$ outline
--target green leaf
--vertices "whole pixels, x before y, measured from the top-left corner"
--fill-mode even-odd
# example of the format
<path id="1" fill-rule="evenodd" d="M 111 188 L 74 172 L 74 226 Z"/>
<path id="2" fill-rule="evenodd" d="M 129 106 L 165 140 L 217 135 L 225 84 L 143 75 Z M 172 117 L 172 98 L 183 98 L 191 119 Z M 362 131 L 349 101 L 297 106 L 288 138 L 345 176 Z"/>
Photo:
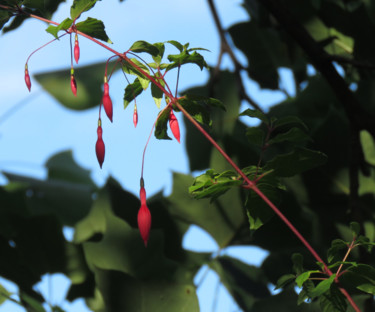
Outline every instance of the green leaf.
<path id="1" fill-rule="evenodd" d="M 302 255 L 298 253 L 294 253 L 291 258 L 293 263 L 293 271 L 298 275 L 302 274 L 304 273 L 303 262 L 303 257 Z"/>
<path id="2" fill-rule="evenodd" d="M 296 277 L 295 275 L 291 274 L 287 274 L 282 276 L 281 276 L 278 280 L 276 284 L 275 290 L 278 289 L 283 288 L 295 281 Z"/>
<path id="3" fill-rule="evenodd" d="M 68 30 L 71 26 L 73 22 L 70 18 L 67 18 L 63 21 L 57 26 L 50 25 L 46 30 L 47 32 L 51 34 L 57 39 L 58 39 L 58 32 L 62 30 Z"/>
<path id="4" fill-rule="evenodd" d="M 156 64 L 156 68 L 157 67 L 159 66 L 161 62 L 165 51 L 165 47 L 164 43 L 154 43 L 153 46 L 155 46 L 159 51 L 158 55 L 156 56 L 152 56 L 152 57 Z"/>
<path id="5" fill-rule="evenodd" d="M 272 123 L 274 129 L 283 128 L 287 127 L 286 128 L 288 129 L 294 127 L 298 127 L 302 129 L 307 131 L 309 129 L 308 128 L 304 122 L 299 118 L 296 116 L 285 116 L 287 117 L 282 117 L 277 119 L 276 121 Z"/>
<path id="6" fill-rule="evenodd" d="M 322 165 L 327 161 L 327 156 L 320 152 L 311 150 L 304 148 L 299 148 L 287 154 L 278 155 L 264 166 L 264 170 L 274 169 L 275 174 L 279 176 L 286 177 L 290 177 L 303 172 Z"/>
<path id="7" fill-rule="evenodd" d="M 46 312 L 46 311 L 42 305 L 42 303 L 38 301 L 24 292 L 22 292 L 20 298 L 21 296 L 22 300 L 26 302 L 27 306 L 31 308 L 31 311 L 36 312 Z"/>
<path id="8" fill-rule="evenodd" d="M 311 141 L 311 138 L 304 132 L 298 128 L 295 127 L 286 132 L 278 134 L 272 138 L 268 141 L 268 144 L 281 143 L 287 141 L 295 143 L 301 143 L 307 141 Z"/>
<path id="9" fill-rule="evenodd" d="M 71 18 L 73 20 L 75 20 L 80 17 L 81 14 L 89 10 L 96 4 L 97 0 L 74 0 L 70 10 Z"/>
<path id="10" fill-rule="evenodd" d="M 162 97 L 163 99 L 163 94 L 162 90 L 153 83 L 151 83 L 151 93 L 155 103 L 158 108 L 160 108 Z M 159 73 L 156 73 L 154 77 L 157 82 L 158 82 L 163 86 L 165 86 L 165 84 L 164 80 L 158 79 L 156 78 L 160 76 Z"/>
<path id="11" fill-rule="evenodd" d="M 182 44 L 174 40 L 171 40 L 166 42 L 169 43 L 174 46 L 181 52 L 185 49 L 184 48 Z"/>
<path id="12" fill-rule="evenodd" d="M 247 109 L 241 113 L 240 112 L 240 116 L 248 116 L 254 118 L 256 118 L 260 120 L 266 124 L 267 125 L 269 124 L 269 120 L 267 116 L 265 114 L 258 110 L 252 109 Z"/>
<path id="13" fill-rule="evenodd" d="M 329 263 L 331 263 L 334 259 L 338 259 L 337 260 L 343 256 L 341 253 L 339 255 L 339 251 L 345 249 L 343 250 L 347 250 L 348 246 L 348 243 L 340 239 L 336 239 L 332 241 L 331 246 L 329 249 L 327 253 L 327 258 Z"/>
<path id="14" fill-rule="evenodd" d="M 113 43 L 108 37 L 105 31 L 105 27 L 102 21 L 89 17 L 85 20 L 85 21 L 77 23 L 76 26 L 77 30 L 78 30 L 92 37 L 99 39 L 108 43 Z"/>
<path id="15" fill-rule="evenodd" d="M 180 99 L 179 100 L 179 104 L 183 106 L 183 107 L 194 119 L 200 123 L 210 127 L 212 123 L 212 121 L 210 118 L 209 113 L 207 108 L 200 103 L 196 101 L 188 99 L 189 98 L 182 98 Z"/>
<path id="16" fill-rule="evenodd" d="M 350 228 L 352 232 L 353 236 L 354 237 L 358 237 L 360 232 L 361 227 L 359 223 L 357 222 L 351 222 L 350 224 Z"/>
<path id="17" fill-rule="evenodd" d="M 185 99 L 194 101 L 203 106 L 220 108 L 221 109 L 224 111 L 226 111 L 226 107 L 224 105 L 220 100 L 213 98 L 199 95 L 191 94 L 189 93 L 184 96 Z"/>
<path id="18" fill-rule="evenodd" d="M 202 55 L 194 51 L 191 55 L 188 51 L 184 51 L 179 54 L 173 55 L 168 55 L 168 60 L 172 63 L 165 69 L 168 71 L 172 69 L 180 66 L 184 64 L 195 64 L 200 67 L 202 71 L 204 67 L 208 68 L 208 66 L 205 61 Z"/>
<path id="19" fill-rule="evenodd" d="M 301 288 L 304 283 L 304 282 L 308 280 L 312 272 L 313 271 L 308 271 L 304 272 L 297 277 L 295 281 L 297 285 L 297 286 Z"/>
<path id="20" fill-rule="evenodd" d="M 0 305 L 1 305 L 6 301 L 9 299 L 12 294 L 12 293 L 7 291 L 7 290 L 4 286 L 0 284 Z"/>
<path id="21" fill-rule="evenodd" d="M 358 286 L 357 285 L 357 289 L 361 290 L 362 291 L 370 294 L 374 296 L 375 296 L 375 285 L 370 283 L 366 283 L 362 284 Z"/>
<path id="22" fill-rule="evenodd" d="M 189 192 L 195 199 L 210 198 L 214 200 L 221 195 L 228 191 L 232 187 L 236 186 L 240 186 L 243 182 L 239 179 L 237 174 L 232 171 L 227 171 L 220 173 L 216 173 L 212 170 L 208 170 L 205 174 L 201 175 L 194 179 L 193 185 L 189 187 Z"/>
<path id="23" fill-rule="evenodd" d="M 166 108 L 168 109 L 164 109 L 159 115 L 155 126 L 155 137 L 158 139 L 165 139 L 170 140 L 172 139 L 168 136 L 167 131 L 170 112 L 171 109 L 170 108 Z"/>
<path id="24" fill-rule="evenodd" d="M 329 278 L 322 281 L 310 292 L 309 291 L 309 295 L 312 299 L 316 297 L 320 296 L 329 290 L 331 286 L 335 279 L 336 275 L 337 274 L 332 274 Z"/>
<path id="25" fill-rule="evenodd" d="M 133 52 L 138 53 L 144 52 L 156 57 L 160 55 L 160 51 L 158 47 L 151 44 L 145 41 L 144 41 L 140 40 L 142 41 L 137 41 L 131 46 L 129 50 Z"/>
<path id="26" fill-rule="evenodd" d="M 11 16 L 11 14 L 10 13 L 6 11 L 0 10 L 0 30 L 2 29 L 4 25 L 8 22 Z"/>
<path id="27" fill-rule="evenodd" d="M 375 166 L 375 143 L 373 138 L 369 132 L 365 130 L 361 130 L 363 131 L 360 131 L 360 139 L 362 147 L 362 148 L 366 162 L 374 166 Z"/>
<path id="28" fill-rule="evenodd" d="M 246 129 L 246 135 L 250 143 L 254 144 L 260 147 L 262 147 L 264 144 L 264 140 L 265 134 L 263 130 L 257 127 L 251 127 Z"/>
<path id="29" fill-rule="evenodd" d="M 347 304 L 345 298 L 341 292 L 336 285 L 336 284 L 333 283 L 328 291 L 321 296 L 319 297 L 319 301 L 322 311 L 323 312 L 346 312 L 347 310 Z"/>
<path id="30" fill-rule="evenodd" d="M 142 73 L 133 66 L 131 65 L 127 62 L 122 62 L 122 67 L 124 72 L 128 74 L 135 75 L 138 77 L 139 81 L 141 84 L 143 89 L 145 90 L 147 89 L 150 82 L 150 80 Z M 147 73 L 149 74 L 150 73 L 148 68 L 142 63 L 138 60 L 134 58 L 129 59 L 142 70 Z"/>
<path id="31" fill-rule="evenodd" d="M 138 78 L 136 78 L 133 83 L 127 85 L 125 89 L 124 98 L 124 109 L 126 109 L 130 102 L 134 100 L 138 95 L 142 93 L 144 89 L 143 88 Z"/>

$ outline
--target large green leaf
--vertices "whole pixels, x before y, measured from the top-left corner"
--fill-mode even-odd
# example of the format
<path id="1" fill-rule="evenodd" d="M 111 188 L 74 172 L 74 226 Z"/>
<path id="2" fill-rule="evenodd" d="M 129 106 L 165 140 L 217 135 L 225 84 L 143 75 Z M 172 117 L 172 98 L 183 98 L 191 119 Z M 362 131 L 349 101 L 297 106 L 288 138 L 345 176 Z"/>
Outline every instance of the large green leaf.
<path id="1" fill-rule="evenodd" d="M 65 107 L 75 110 L 83 110 L 91 108 L 100 104 L 103 93 L 102 88 L 105 65 L 105 63 L 98 63 L 86 66 L 75 69 L 75 77 L 77 84 L 77 96 L 73 96 L 70 85 L 70 68 L 65 69 L 52 72 L 48 72 L 35 75 L 36 80 L 41 84 L 43 88 Z"/>
<path id="2" fill-rule="evenodd" d="M 92 18 L 88 17 L 85 21 L 77 23 L 76 26 L 77 30 L 78 30 L 90 36 L 104 41 L 109 43 L 113 43 L 112 42 L 108 37 L 105 31 L 105 27 L 103 22 L 99 20 Z"/>
<path id="3" fill-rule="evenodd" d="M 236 259 L 226 256 L 222 256 L 212 261 L 209 265 L 219 276 L 221 281 L 236 301 L 239 306 L 245 311 L 250 311 L 254 303 L 259 299 L 269 297 L 270 295 L 267 285 L 267 280 L 263 274 L 261 269 L 257 268 L 258 267 L 248 265 Z"/>
<path id="4" fill-rule="evenodd" d="M 72 20 L 75 20 L 80 17 L 81 14 L 89 10 L 94 6 L 97 1 L 98 0 L 74 0 L 70 10 L 70 13 Z"/>

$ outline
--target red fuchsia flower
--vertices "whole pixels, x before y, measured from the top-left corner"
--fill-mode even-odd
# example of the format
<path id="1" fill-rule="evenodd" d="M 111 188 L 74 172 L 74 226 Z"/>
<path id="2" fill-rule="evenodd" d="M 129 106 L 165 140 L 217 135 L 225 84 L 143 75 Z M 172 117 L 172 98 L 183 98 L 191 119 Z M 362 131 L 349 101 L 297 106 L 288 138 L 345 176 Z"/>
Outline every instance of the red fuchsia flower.
<path id="1" fill-rule="evenodd" d="M 104 84 L 104 93 L 102 99 L 103 106 L 106 113 L 111 122 L 112 122 L 113 110 L 112 103 L 111 99 L 109 95 L 109 86 L 107 81 L 107 77 L 105 75 Z"/>
<path id="2" fill-rule="evenodd" d="M 133 122 L 135 127 L 137 126 L 138 120 L 138 116 L 136 103 L 134 107 L 133 118 Z"/>
<path id="3" fill-rule="evenodd" d="M 75 36 L 74 56 L 75 60 L 77 64 L 78 64 L 78 63 L 80 56 L 80 49 L 78 39 L 77 33 Z"/>
<path id="4" fill-rule="evenodd" d="M 71 74 L 71 86 L 72 94 L 73 92 L 74 96 L 77 96 L 77 86 L 76 81 L 74 75 L 75 74 Z"/>
<path id="5" fill-rule="evenodd" d="M 178 121 L 175 116 L 173 112 L 173 110 L 170 111 L 169 120 L 169 125 L 172 132 L 177 141 L 180 143 L 180 133 Z"/>
<path id="6" fill-rule="evenodd" d="M 151 227 L 151 214 L 147 206 L 146 201 L 146 193 L 145 188 L 141 185 L 143 184 L 141 181 L 140 198 L 141 202 L 141 206 L 138 212 L 138 217 L 137 217 L 140 234 L 145 245 L 147 248 L 147 244 Z M 143 181 L 143 179 L 140 180 Z"/>
<path id="7" fill-rule="evenodd" d="M 104 161 L 105 153 L 105 146 L 104 142 L 102 138 L 102 133 L 103 133 L 101 125 L 101 120 L 99 119 L 98 123 L 97 134 L 98 136 L 96 144 L 96 155 L 101 169 Z"/>
<path id="8" fill-rule="evenodd" d="M 25 82 L 27 86 L 27 88 L 29 89 L 29 93 L 31 90 L 31 82 L 28 70 L 28 67 L 26 63 L 25 68 Z"/>

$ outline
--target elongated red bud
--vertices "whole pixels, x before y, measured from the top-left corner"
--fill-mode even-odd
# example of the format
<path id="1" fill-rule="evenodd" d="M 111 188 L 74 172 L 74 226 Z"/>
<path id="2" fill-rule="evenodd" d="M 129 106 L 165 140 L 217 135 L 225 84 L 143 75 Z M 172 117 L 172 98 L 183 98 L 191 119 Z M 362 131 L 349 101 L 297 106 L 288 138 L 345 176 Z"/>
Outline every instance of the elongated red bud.
<path id="1" fill-rule="evenodd" d="M 140 193 L 141 206 L 138 212 L 138 216 L 137 217 L 140 234 L 145 245 L 147 247 L 151 226 L 151 214 L 147 206 L 146 201 L 146 192 L 143 186 L 142 188 L 141 186 Z"/>
<path id="2" fill-rule="evenodd" d="M 77 64 L 78 64 L 78 63 L 80 56 L 80 49 L 78 39 L 77 33 L 75 36 L 74 56 L 75 60 Z"/>
<path id="3" fill-rule="evenodd" d="M 136 127 L 138 122 L 138 118 L 137 107 L 135 103 L 133 115 L 133 119 L 134 127 Z"/>
<path id="4" fill-rule="evenodd" d="M 113 110 L 112 103 L 111 99 L 109 95 L 109 86 L 107 82 L 105 82 L 104 85 L 104 93 L 102 99 L 103 106 L 106 113 L 111 122 L 112 122 Z"/>
<path id="5" fill-rule="evenodd" d="M 74 75 L 75 74 L 71 74 L 71 86 L 72 94 L 73 92 L 74 96 L 77 96 L 77 86 L 76 81 Z"/>
<path id="6" fill-rule="evenodd" d="M 31 82 L 28 70 L 28 67 L 26 63 L 25 68 L 25 82 L 27 86 L 27 88 L 29 89 L 29 93 L 31 90 Z"/>
<path id="7" fill-rule="evenodd" d="M 169 117 L 169 125 L 172 132 L 177 141 L 180 143 L 180 133 L 178 121 L 175 116 L 173 112 L 173 110 L 171 110 Z"/>
<path id="8" fill-rule="evenodd" d="M 97 130 L 97 134 L 98 136 L 96 144 L 96 155 L 101 169 L 104 161 L 105 153 L 105 147 L 104 142 L 102 138 L 102 132 L 101 122 L 99 118 L 99 124 Z"/>

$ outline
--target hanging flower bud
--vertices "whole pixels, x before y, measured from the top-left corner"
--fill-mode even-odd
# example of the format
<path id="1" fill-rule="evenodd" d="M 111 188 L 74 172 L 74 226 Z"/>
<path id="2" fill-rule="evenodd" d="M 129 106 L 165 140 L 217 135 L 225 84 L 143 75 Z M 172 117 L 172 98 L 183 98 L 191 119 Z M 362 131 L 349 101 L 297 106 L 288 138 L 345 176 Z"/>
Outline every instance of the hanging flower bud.
<path id="1" fill-rule="evenodd" d="M 137 107 L 135 103 L 134 107 L 133 118 L 134 127 L 136 127 L 138 122 L 138 118 Z"/>
<path id="2" fill-rule="evenodd" d="M 75 36 L 74 56 L 75 60 L 77 64 L 78 64 L 78 63 L 80 56 L 80 49 L 78 39 L 77 33 Z"/>
<path id="3" fill-rule="evenodd" d="M 27 88 L 29 89 L 29 93 L 31 90 L 31 82 L 28 70 L 28 67 L 26 63 L 25 68 L 25 82 L 27 86 Z"/>
<path id="4" fill-rule="evenodd" d="M 141 206 L 138 212 L 138 225 L 140 233 L 146 247 L 147 247 L 147 242 L 148 242 L 151 225 L 151 214 L 147 206 L 146 201 L 146 192 L 142 182 L 143 182 L 143 179 L 141 179 L 141 183 L 140 196 Z"/>
<path id="5" fill-rule="evenodd" d="M 170 111 L 169 120 L 169 125 L 172 132 L 177 141 L 180 143 L 180 133 L 178 121 L 175 116 L 173 112 L 173 110 Z"/>
<path id="6" fill-rule="evenodd" d="M 101 121 L 99 118 L 97 132 L 98 138 L 96 144 L 96 155 L 101 169 L 104 161 L 105 153 L 105 147 L 104 142 L 102 138 L 102 132 Z"/>
<path id="7" fill-rule="evenodd" d="M 109 86 L 107 81 L 107 77 L 105 75 L 104 82 L 104 93 L 102 99 L 103 106 L 106 113 L 111 122 L 112 122 L 113 110 L 112 103 L 111 99 L 109 95 Z"/>
<path id="8" fill-rule="evenodd" d="M 74 75 L 75 74 L 71 74 L 71 86 L 72 94 L 73 92 L 74 96 L 77 96 L 77 86 L 76 81 Z"/>

